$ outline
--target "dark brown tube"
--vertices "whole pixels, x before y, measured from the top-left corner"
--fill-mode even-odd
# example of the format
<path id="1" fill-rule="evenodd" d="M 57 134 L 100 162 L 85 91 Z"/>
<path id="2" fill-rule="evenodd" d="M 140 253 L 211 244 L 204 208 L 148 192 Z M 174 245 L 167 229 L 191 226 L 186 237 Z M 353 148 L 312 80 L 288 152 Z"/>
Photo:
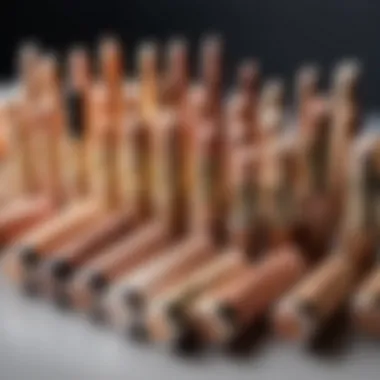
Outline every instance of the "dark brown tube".
<path id="1" fill-rule="evenodd" d="M 380 270 L 377 266 L 366 278 L 357 291 L 353 299 L 351 306 L 354 321 L 361 331 L 380 337 Z"/>
<path id="2" fill-rule="evenodd" d="M 295 247 L 289 246 L 280 249 L 275 253 L 262 259 L 243 274 L 224 284 L 211 295 L 200 298 L 193 307 L 191 313 L 201 328 L 204 340 L 225 345 L 266 312 L 278 298 L 296 284 L 305 273 L 306 266 L 301 254 Z"/>
<path id="3" fill-rule="evenodd" d="M 78 47 L 70 52 L 68 60 L 68 84 L 65 95 L 64 101 L 66 121 L 70 138 L 67 144 L 65 152 L 68 156 L 67 174 L 69 178 L 68 181 L 68 191 L 71 197 L 81 197 L 85 196 L 91 192 L 91 185 L 88 160 L 89 160 L 88 150 L 90 129 L 90 109 L 91 73 L 88 55 L 85 49 Z"/>

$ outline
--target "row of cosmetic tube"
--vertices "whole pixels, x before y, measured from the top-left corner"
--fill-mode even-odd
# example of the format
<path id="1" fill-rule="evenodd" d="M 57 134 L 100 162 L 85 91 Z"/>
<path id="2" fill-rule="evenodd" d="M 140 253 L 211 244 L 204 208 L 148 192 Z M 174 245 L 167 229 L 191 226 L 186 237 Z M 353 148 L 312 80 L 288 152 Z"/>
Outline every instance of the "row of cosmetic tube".
<path id="1" fill-rule="evenodd" d="M 56 57 L 35 44 L 24 44 L 18 54 L 17 90 L 0 105 L 1 158 L 0 231 L 3 271 L 13 283 L 23 289 L 107 323 L 137 339 L 185 347 L 195 340 L 204 344 L 225 345 L 242 335 L 257 321 L 267 318 L 278 336 L 291 341 L 308 342 L 321 332 L 331 318 L 348 303 L 354 325 L 376 337 L 380 337 L 380 267 L 376 261 L 380 230 L 380 132 L 364 132 L 360 98 L 361 67 L 357 61 L 342 61 L 334 70 L 328 91 L 321 90 L 319 69 L 314 65 L 304 66 L 297 72 L 295 86 L 294 117 L 286 118 L 284 84 L 278 79 L 263 80 L 257 60 L 248 60 L 239 65 L 235 86 L 225 95 L 223 84 L 223 40 L 210 35 L 201 42 L 199 73 L 194 79 L 190 76 L 188 51 L 185 40 L 175 39 L 168 44 L 161 64 L 160 51 L 154 43 L 144 43 L 139 50 L 136 75 L 125 78 L 121 44 L 116 37 L 105 37 L 99 44 L 96 74 L 88 51 L 80 45 L 69 51 L 65 76 Z"/>

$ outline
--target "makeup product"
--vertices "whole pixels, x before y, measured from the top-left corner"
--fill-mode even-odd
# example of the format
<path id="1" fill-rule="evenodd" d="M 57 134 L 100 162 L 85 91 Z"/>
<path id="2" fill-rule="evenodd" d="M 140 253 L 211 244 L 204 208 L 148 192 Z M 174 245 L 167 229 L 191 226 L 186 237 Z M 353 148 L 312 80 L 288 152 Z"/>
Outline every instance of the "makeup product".
<path id="1" fill-rule="evenodd" d="M 190 308 L 190 313 L 195 323 L 195 327 L 202 336 L 203 340 L 209 343 L 220 344 L 224 345 L 231 341 L 266 313 L 277 299 L 297 283 L 301 277 L 305 274 L 306 266 L 301 254 L 294 246 L 283 246 L 274 254 L 263 258 L 249 267 L 245 272 L 228 282 L 221 285 L 210 294 L 201 295 Z"/>
<path id="2" fill-rule="evenodd" d="M 380 336 L 380 270 L 377 265 L 368 275 L 355 293 L 351 304 L 351 308 L 353 320 L 356 325 L 360 330 L 377 337 Z"/>
<path id="3" fill-rule="evenodd" d="M 34 274 L 36 269 L 40 263 L 40 259 L 47 256 L 49 250 L 54 249 L 67 239 L 76 234 L 81 232 L 91 220 L 101 213 L 101 205 L 98 199 L 95 198 L 93 192 L 89 191 L 90 195 L 87 199 L 83 198 L 75 199 L 46 221 L 35 227 L 24 236 L 17 241 L 17 247 L 20 247 L 20 257 L 22 265 L 27 273 L 31 268 Z M 68 112 L 85 113 L 85 110 L 72 109 L 68 109 Z M 75 106 L 87 107 L 87 102 L 76 102 Z M 85 127 L 77 126 L 77 130 L 84 130 Z M 87 173 L 88 176 L 92 175 L 89 170 Z M 12 247 L 12 252 L 15 248 L 16 247 Z M 72 155 L 69 153 L 69 159 Z M 75 168 L 71 167 L 74 172 Z M 32 263 L 31 267 L 28 263 Z M 84 73 L 79 74 L 84 76 Z M 84 120 L 79 121 L 84 122 Z"/>
<path id="4" fill-rule="evenodd" d="M 91 71 L 89 59 L 87 51 L 82 47 L 78 46 L 69 52 L 68 63 L 68 82 L 64 92 L 64 98 L 65 118 L 68 131 L 68 137 L 64 152 L 69 156 L 68 165 L 65 166 L 68 191 L 71 197 L 83 197 L 90 193 L 91 189 L 89 166 L 90 124 L 91 109 L 90 108 L 91 82 Z"/>
<path id="5" fill-rule="evenodd" d="M 298 285 L 280 302 L 274 313 L 274 326 L 276 333 L 286 339 L 304 342 L 309 341 L 322 329 L 324 325 L 346 302 L 355 287 L 363 277 L 368 267 L 367 252 L 371 247 L 366 239 L 353 238 L 350 242 L 339 247 L 324 260 Z M 349 259 L 351 257 L 361 257 L 362 261 Z"/>
<path id="6" fill-rule="evenodd" d="M 123 140 L 122 124 L 125 119 L 125 112 L 121 78 L 121 65 L 120 48 L 115 40 L 107 40 L 102 42 L 100 50 L 100 58 L 102 66 L 105 116 L 104 120 L 106 124 L 103 136 L 105 143 L 103 152 L 104 156 L 104 178 L 102 200 L 104 210 L 102 214 L 92 220 L 80 234 L 68 240 L 67 243 L 52 252 L 46 267 L 48 279 L 52 283 L 52 287 L 60 301 L 65 297 L 67 281 L 80 269 L 104 248 L 109 246 L 113 241 L 124 236 L 135 223 L 134 209 L 124 204 L 123 183 L 119 169 L 121 157 L 120 151 L 125 148 L 117 142 Z"/>
<path id="7" fill-rule="evenodd" d="M 115 325 L 122 328 L 128 327 L 133 336 L 136 332 L 141 332 L 145 328 L 143 323 L 136 325 L 136 320 L 143 320 L 149 308 L 150 304 L 167 290 L 179 283 L 215 255 L 215 251 L 212 246 L 209 239 L 205 236 L 198 235 L 197 237 L 192 236 L 182 239 L 177 243 L 173 244 L 169 247 L 165 247 L 159 255 L 150 260 L 146 260 L 143 266 L 139 266 L 120 282 L 112 291 L 109 295 L 107 302 L 110 308 L 111 317 Z"/>
<path id="8" fill-rule="evenodd" d="M 15 189 L 19 186 L 19 193 L 15 200 L 7 204 L 1 211 L 2 226 L 1 231 L 3 243 L 8 243 L 35 225 L 52 215 L 57 206 L 55 195 L 49 191 L 46 181 L 47 175 L 43 169 L 45 162 L 51 159 L 49 153 L 41 138 L 46 132 L 44 125 L 47 109 L 44 99 L 47 94 L 47 87 L 53 80 L 55 68 L 49 66 L 53 65 L 46 56 L 37 57 L 33 51 L 21 57 L 28 61 L 21 64 L 28 73 L 22 73 L 24 93 L 10 105 L 8 111 L 12 144 L 14 150 L 18 151 L 18 156 L 13 153 L 9 163 L 9 180 Z M 17 186 L 14 182 L 15 174 L 21 182 Z M 52 120 L 51 128 L 56 128 L 56 121 Z"/>
<path id="9" fill-rule="evenodd" d="M 364 207 L 367 198 L 365 181 L 366 175 L 360 175 L 366 173 L 365 159 L 370 151 L 368 143 L 364 144 L 359 140 L 352 150 L 351 163 L 349 174 L 348 188 L 344 214 L 337 229 L 337 239 L 331 255 L 319 264 L 315 270 L 280 303 L 274 315 L 274 323 L 276 331 L 286 338 L 301 341 L 309 340 L 321 330 L 323 326 L 343 305 L 348 299 L 352 291 L 363 277 L 373 261 L 376 238 L 372 230 L 365 228 L 369 209 Z"/>
<path id="10" fill-rule="evenodd" d="M 186 305 L 193 300 L 209 287 L 222 283 L 228 279 L 233 277 L 246 264 L 239 251 L 227 251 L 218 257 L 217 259 L 213 258 L 205 265 L 174 286 L 159 297 L 152 303 L 146 316 L 146 325 L 148 334 L 151 340 L 159 342 L 167 342 L 177 338 L 177 334 L 181 332 L 182 322 L 182 314 L 186 309 Z"/>
<path id="11" fill-rule="evenodd" d="M 259 93 L 260 73 L 258 63 L 254 61 L 245 61 L 238 67 L 236 88 L 227 101 L 226 122 L 227 126 L 228 142 L 230 149 L 244 145 L 254 143 L 257 139 L 257 112 Z"/>
<path id="12" fill-rule="evenodd" d="M 239 149 L 231 155 L 230 178 L 230 211 L 229 228 L 230 244 L 239 249 L 249 258 L 254 258 L 261 254 L 263 248 L 266 248 L 267 241 L 266 240 L 265 232 L 262 228 L 259 205 L 259 193 L 258 172 L 260 156 L 260 147 L 248 147 Z"/>
<path id="13" fill-rule="evenodd" d="M 147 190 L 149 211 L 131 236 L 127 236 L 108 247 L 99 253 L 99 257 L 91 262 L 86 267 L 85 274 L 95 272 L 97 277 L 101 277 L 105 288 L 111 287 L 142 263 L 158 254 L 165 245 L 174 240 L 181 234 L 182 217 L 176 198 L 181 186 L 180 179 L 182 174 L 181 170 L 181 159 L 177 155 L 176 150 L 181 146 L 179 141 L 172 141 L 172 138 L 180 137 L 180 127 L 178 115 L 169 109 L 164 109 L 156 115 L 156 119 L 150 119 L 144 122 L 147 134 L 143 135 L 149 139 L 149 146 L 140 148 L 147 148 L 150 152 L 141 151 L 145 172 L 141 173 L 150 183 Z M 103 290 L 101 294 L 91 286 L 91 280 L 82 282 L 84 293 L 93 295 L 92 300 L 98 305 L 98 297 L 103 298 Z M 146 69 L 153 58 L 149 55 L 145 58 L 150 60 L 146 63 L 142 57 L 141 65 Z M 150 72 L 150 77 L 142 79 L 142 83 L 153 76 Z M 144 153 L 150 153 L 149 157 L 143 157 Z M 144 46 L 143 54 L 147 54 Z"/>
<path id="14" fill-rule="evenodd" d="M 348 154 L 353 137 L 358 131 L 362 124 L 359 94 L 361 71 L 359 63 L 355 61 L 345 61 L 336 67 L 333 78 L 331 99 L 332 115 L 332 130 L 329 167 L 329 185 L 335 201 L 341 208 L 344 197 L 344 185 L 347 180 L 347 171 L 346 158 Z"/>

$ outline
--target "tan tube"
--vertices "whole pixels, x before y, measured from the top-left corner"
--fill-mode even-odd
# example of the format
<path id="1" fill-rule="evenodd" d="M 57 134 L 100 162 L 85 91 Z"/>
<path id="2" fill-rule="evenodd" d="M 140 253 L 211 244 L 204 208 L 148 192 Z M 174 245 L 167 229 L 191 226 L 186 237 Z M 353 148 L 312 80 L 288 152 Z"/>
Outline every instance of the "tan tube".
<path id="1" fill-rule="evenodd" d="M 358 328 L 366 333 L 380 337 L 380 270 L 377 266 L 367 277 L 356 292 L 351 305 L 352 314 L 355 323 Z"/>
<path id="2" fill-rule="evenodd" d="M 211 295 L 202 297 L 194 305 L 191 312 L 201 328 L 203 334 L 203 338 L 214 343 L 225 344 L 230 341 L 257 319 L 267 312 L 274 302 L 283 294 L 296 284 L 305 273 L 306 266 L 300 252 L 295 247 L 289 246 L 278 249 L 276 253 L 262 259 L 243 274 L 228 283 L 223 285 Z"/>
<path id="3" fill-rule="evenodd" d="M 227 279 L 235 275 L 245 264 L 240 253 L 234 251 L 227 252 L 210 260 L 208 264 L 202 267 L 180 283 L 174 286 L 153 302 L 148 312 L 146 323 L 148 334 L 153 341 L 168 341 L 176 338 L 181 324 L 182 314 L 186 309 L 186 305 L 196 297 L 203 291 L 217 283 L 221 283 Z"/>
<path id="4" fill-rule="evenodd" d="M 343 304 L 347 299 L 351 292 L 362 276 L 363 272 L 363 268 L 359 266 L 354 261 L 348 259 L 344 252 L 339 251 L 334 253 L 324 261 L 303 281 L 281 301 L 274 313 L 274 326 L 276 333 L 287 339 L 302 341 L 308 340 L 314 336 L 322 326 L 324 322 L 334 314 Z"/>
<path id="5" fill-rule="evenodd" d="M 347 159 L 352 139 L 358 131 L 361 126 L 361 117 L 360 106 L 358 96 L 358 89 L 360 82 L 361 70 L 359 64 L 356 62 L 347 61 L 349 62 L 343 62 L 339 65 L 334 73 L 332 95 L 332 136 L 330 153 L 329 172 L 329 183 L 337 202 L 343 199 L 345 184 L 347 180 Z"/>

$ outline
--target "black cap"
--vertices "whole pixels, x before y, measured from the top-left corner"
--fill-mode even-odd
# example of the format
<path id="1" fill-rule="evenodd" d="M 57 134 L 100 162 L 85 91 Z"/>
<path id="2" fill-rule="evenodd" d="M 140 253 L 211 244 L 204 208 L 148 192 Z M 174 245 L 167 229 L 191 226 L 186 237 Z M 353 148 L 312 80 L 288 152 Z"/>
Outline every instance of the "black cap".
<path id="1" fill-rule="evenodd" d="M 20 251 L 20 256 L 21 262 L 24 268 L 27 269 L 31 269 L 36 267 L 39 261 L 39 255 L 37 251 L 34 247 L 30 246 L 26 246 L 28 247 L 23 247 Z"/>
<path id="2" fill-rule="evenodd" d="M 51 271 L 53 278 L 59 282 L 67 282 L 73 273 L 73 269 L 70 265 L 70 264 L 63 260 L 58 260 L 54 262 L 53 262 L 51 267 Z"/>
<path id="3" fill-rule="evenodd" d="M 99 273 L 95 273 L 91 275 L 89 279 L 89 286 L 94 292 L 99 293 L 104 292 L 108 285 L 108 283 L 107 279 L 101 274 Z"/>
<path id="4" fill-rule="evenodd" d="M 125 291 L 124 298 L 126 305 L 127 305 L 136 312 L 140 312 L 143 311 L 145 305 L 145 301 L 143 296 L 142 295 L 138 290 L 131 288 L 130 288 Z"/>

